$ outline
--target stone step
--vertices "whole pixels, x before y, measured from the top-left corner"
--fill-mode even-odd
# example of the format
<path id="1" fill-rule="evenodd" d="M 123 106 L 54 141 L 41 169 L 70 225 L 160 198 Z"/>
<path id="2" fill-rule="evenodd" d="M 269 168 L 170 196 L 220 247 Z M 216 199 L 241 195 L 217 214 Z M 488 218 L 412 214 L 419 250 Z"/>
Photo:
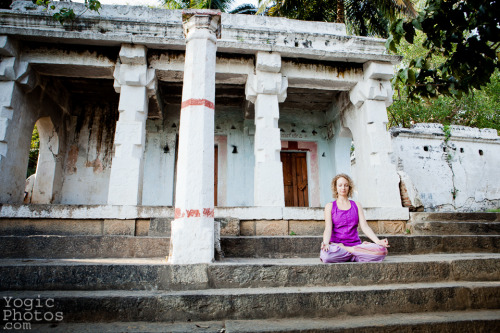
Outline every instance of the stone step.
<path id="1" fill-rule="evenodd" d="M 410 221 L 416 222 L 419 221 L 452 221 L 457 222 L 461 221 L 468 222 L 500 222 L 500 213 L 491 213 L 487 212 L 473 213 L 465 213 L 461 212 L 453 213 L 439 213 L 419 212 L 410 213 Z"/>
<path id="2" fill-rule="evenodd" d="M 293 333 L 297 332 L 320 333 L 328 332 L 339 333 L 355 332 L 374 333 L 401 332 L 496 332 L 500 324 L 500 310 L 475 310 L 473 311 L 429 312 L 412 314 L 400 313 L 372 316 L 352 316 L 344 318 L 327 319 L 319 318 L 307 318 L 271 319 L 263 320 L 234 320 L 199 322 L 154 322 L 150 323 L 141 322 L 87 323 L 33 324 L 31 330 L 42 333 L 48 332 L 59 333 L 71 332 L 76 333 L 99 332 L 193 332 L 218 333 L 222 332 L 231 333 L 263 333 L 286 332 Z"/>
<path id="3" fill-rule="evenodd" d="M 61 258 L 138 258 L 167 257 L 169 247 L 169 238 L 163 237 L 115 236 L 51 236 L 0 236 L 0 258 L 48 258 L 52 259 Z M 227 258 L 256 257 L 267 258 L 306 257 L 314 258 L 319 256 L 321 236 L 235 236 L 221 238 L 222 250 Z M 485 252 L 498 253 L 500 246 L 500 235 L 413 235 L 409 236 L 397 235 L 382 236 L 387 237 L 391 246 L 389 250 L 390 255 L 395 254 L 457 253 L 468 253 Z"/>
<path id="4" fill-rule="evenodd" d="M 387 257 L 385 261 L 380 263 L 359 263 L 323 264 L 317 258 L 259 259 L 247 258 L 227 259 L 210 264 L 184 265 L 169 265 L 164 258 L 134 259 L 125 258 L 107 259 L 5 259 L 1 260 L 0 290 L 180 290 L 238 288 L 268 288 L 302 286 L 357 286 L 375 284 L 388 284 L 448 281 L 493 281 L 500 280 L 500 254 L 480 254 L 469 254 L 394 255 Z"/>
<path id="5" fill-rule="evenodd" d="M 485 222 L 447 221 L 443 222 L 439 221 L 423 221 L 415 223 L 409 224 L 408 225 L 413 235 L 418 235 L 500 235 L 500 222 Z"/>
<path id="6" fill-rule="evenodd" d="M 386 236 L 380 236 L 388 239 L 390 244 L 389 255 L 396 254 L 417 254 L 440 253 L 464 253 L 485 252 L 498 253 L 500 248 L 500 235 L 481 235 L 477 236 L 467 235 L 424 235 L 398 236 L 388 235 Z M 298 236 L 278 237 L 270 237 L 260 236 L 258 237 L 225 237 L 221 239 L 222 248 L 226 257 L 282 258 L 291 257 L 318 257 L 320 249 L 321 237 Z"/>
<path id="7" fill-rule="evenodd" d="M 341 317 L 355 313 L 359 315 L 373 315 L 380 314 L 489 309 L 494 310 L 500 308 L 500 282 L 444 282 L 354 286 L 289 287 L 269 288 L 244 288 L 172 291 L 128 291 L 118 290 L 84 291 L 0 291 L 1 309 L 5 320 L 10 319 L 4 312 L 15 308 L 6 308 L 6 299 L 13 302 L 17 299 L 16 304 L 35 302 L 42 305 L 36 309 L 42 312 L 49 311 L 55 316 L 58 312 L 64 316 L 63 321 L 67 322 L 160 321 L 203 321 L 294 318 L 299 317 L 310 318 L 319 317 L 324 318 Z M 16 310 L 23 313 L 23 307 Z"/>
<path id="8" fill-rule="evenodd" d="M 32 236 L 0 236 L 0 258 L 140 258 L 163 257 L 168 255 L 170 239 L 161 237 L 114 236 L 88 236 L 80 235 L 76 236 L 38 235 Z"/>

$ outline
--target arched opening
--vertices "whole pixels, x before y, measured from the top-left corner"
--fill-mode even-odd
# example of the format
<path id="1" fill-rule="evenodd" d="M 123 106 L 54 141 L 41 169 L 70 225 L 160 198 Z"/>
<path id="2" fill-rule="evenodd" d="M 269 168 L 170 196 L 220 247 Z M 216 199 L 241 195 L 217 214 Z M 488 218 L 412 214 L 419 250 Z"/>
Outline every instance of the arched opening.
<path id="1" fill-rule="evenodd" d="M 24 195 L 24 203 L 31 203 L 32 193 L 35 179 L 39 153 L 40 142 L 38 129 L 36 123 L 35 125 L 32 134 L 30 146 L 28 165 L 26 175 L 26 179 Z"/>
<path id="2" fill-rule="evenodd" d="M 57 158 L 59 151 L 59 137 L 50 117 L 43 117 L 38 120 L 35 125 L 35 129 L 38 131 L 39 143 L 38 155 L 35 173 L 28 178 L 26 184 L 26 188 L 25 203 L 47 204 L 52 203 L 54 191 L 54 184 L 56 173 Z M 32 135 L 36 135 L 34 130 Z M 34 144 L 32 136 L 32 145 Z M 27 172 L 30 172 L 29 167 Z"/>
<path id="3" fill-rule="evenodd" d="M 352 169 L 355 164 L 355 156 L 353 136 L 349 128 L 345 127 L 340 127 L 336 141 L 335 153 L 336 163 L 337 168 L 336 173 L 341 173 L 352 174 Z"/>

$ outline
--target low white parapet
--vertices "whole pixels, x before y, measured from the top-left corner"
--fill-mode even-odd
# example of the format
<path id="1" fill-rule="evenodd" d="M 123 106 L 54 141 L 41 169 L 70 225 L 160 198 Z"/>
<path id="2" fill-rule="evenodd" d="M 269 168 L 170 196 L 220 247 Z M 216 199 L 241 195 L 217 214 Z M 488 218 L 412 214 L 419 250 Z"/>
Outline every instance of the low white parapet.
<path id="1" fill-rule="evenodd" d="M 368 220 L 409 220 L 409 209 L 401 207 L 402 208 L 392 207 L 364 207 L 365 218 Z"/>
<path id="2" fill-rule="evenodd" d="M 404 128 L 390 128 L 393 150 L 393 157 L 400 171 L 404 171 L 414 185 L 415 190 L 412 196 L 420 200 L 425 211 L 446 212 L 476 212 L 497 208 L 500 202 L 500 180 L 499 176 L 500 154 L 500 139 L 495 129 L 481 129 L 455 125 L 451 125 L 446 132 L 443 125 L 432 123 L 414 124 L 410 129 Z"/>
<path id="3" fill-rule="evenodd" d="M 150 206 L 125 206 L 103 205 L 9 205 L 5 204 L 0 206 L 0 218 L 23 218 L 78 219 L 135 219 L 162 218 L 174 217 L 174 207 Z"/>
<path id="4" fill-rule="evenodd" d="M 215 207 L 215 217 L 231 217 L 236 218 L 242 220 L 279 220 L 283 219 L 282 207 Z"/>
<path id="5" fill-rule="evenodd" d="M 282 208 L 283 212 L 283 219 L 286 220 L 324 220 L 324 208 L 320 208 L 298 207 L 286 207 Z"/>
<path id="6" fill-rule="evenodd" d="M 174 208 L 169 206 L 126 206 L 104 205 L 16 205 L 4 204 L 0 206 L 0 218 L 13 218 L 54 219 L 75 219 L 79 220 L 94 219 L 138 219 L 161 218 L 174 218 Z M 229 217 L 241 220 L 317 220 L 319 221 L 324 219 L 324 208 L 298 207 L 215 207 L 215 218 L 220 218 Z M 373 208 L 369 207 L 364 209 L 365 215 L 367 220 L 409 220 L 409 215 L 408 208 Z"/>
<path id="7" fill-rule="evenodd" d="M 483 128 L 474 128 L 466 126 L 456 125 L 450 125 L 449 128 L 452 139 L 463 138 L 481 139 L 490 140 L 500 140 L 495 129 Z M 390 129 L 390 132 L 393 137 L 397 137 L 400 133 L 409 134 L 413 136 L 426 135 L 431 135 L 444 136 L 445 134 L 443 125 L 438 123 L 418 123 L 411 126 L 411 128 L 404 128 L 394 127 Z"/>

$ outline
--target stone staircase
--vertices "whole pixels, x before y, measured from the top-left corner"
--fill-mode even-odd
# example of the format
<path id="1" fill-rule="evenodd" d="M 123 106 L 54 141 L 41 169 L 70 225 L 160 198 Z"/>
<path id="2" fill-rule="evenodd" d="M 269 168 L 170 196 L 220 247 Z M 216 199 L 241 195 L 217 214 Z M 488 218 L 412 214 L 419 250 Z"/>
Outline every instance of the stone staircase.
<path id="1" fill-rule="evenodd" d="M 490 213 L 413 213 L 411 221 L 408 225 L 412 233 L 416 235 L 500 235 L 500 214 Z"/>
<path id="2" fill-rule="evenodd" d="M 31 322 L 31 331 L 48 332 L 365 332 L 496 332 L 500 326 L 500 234 L 485 231 L 484 223 L 495 230 L 500 221 L 500 214 L 442 214 L 414 213 L 409 223 L 411 235 L 388 235 L 391 246 L 390 254 L 383 263 L 323 264 L 318 260 L 320 236 L 281 236 L 223 237 L 221 241 L 225 259 L 211 264 L 189 265 L 168 265 L 165 260 L 168 250 L 169 239 L 165 237 L 123 236 L 43 235 L 0 235 L 0 295 L 3 326 L 8 324 L 4 310 L 22 312 L 22 317 L 37 310 L 49 317 L 44 320 Z M 63 321 L 47 320 L 57 311 L 63 316 Z M 477 228 L 462 228 L 457 226 L 480 224 Z M 9 308 L 4 298 L 12 298 Z M 38 308 L 29 304 L 42 304 Z"/>

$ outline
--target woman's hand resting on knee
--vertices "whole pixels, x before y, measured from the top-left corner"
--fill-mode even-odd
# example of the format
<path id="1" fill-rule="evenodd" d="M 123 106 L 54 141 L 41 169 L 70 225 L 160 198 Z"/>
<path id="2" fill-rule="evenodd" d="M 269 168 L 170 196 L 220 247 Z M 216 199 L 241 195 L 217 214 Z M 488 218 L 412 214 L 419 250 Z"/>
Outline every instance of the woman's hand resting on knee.
<path id="1" fill-rule="evenodd" d="M 388 240 L 386 239 L 379 239 L 376 243 L 376 244 L 387 248 L 391 246 L 388 244 Z"/>

